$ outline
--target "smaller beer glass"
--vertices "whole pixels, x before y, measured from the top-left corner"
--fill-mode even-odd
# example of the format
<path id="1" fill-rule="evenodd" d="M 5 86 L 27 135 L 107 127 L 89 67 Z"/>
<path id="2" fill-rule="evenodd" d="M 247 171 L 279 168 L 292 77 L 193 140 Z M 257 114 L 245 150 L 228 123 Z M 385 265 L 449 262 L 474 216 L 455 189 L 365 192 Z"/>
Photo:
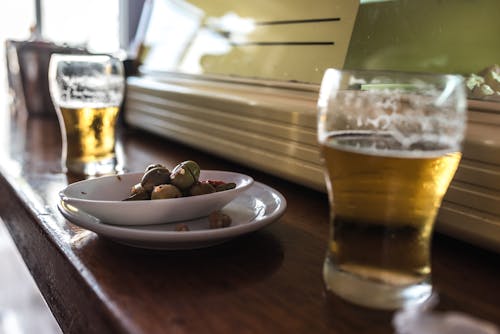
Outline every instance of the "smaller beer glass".
<path id="1" fill-rule="evenodd" d="M 86 175 L 100 175 L 114 173 L 119 170 L 119 164 L 115 151 L 115 128 L 124 93 L 124 72 L 122 62 L 108 55 L 73 55 L 53 54 L 49 66 L 49 85 L 51 97 L 58 115 L 62 136 L 63 147 L 62 152 L 62 161 L 64 169 L 71 174 Z"/>
<path id="2" fill-rule="evenodd" d="M 342 71 L 330 69 L 325 73 L 321 86 L 318 104 L 318 135 L 330 204 L 330 236 L 327 255 L 324 263 L 323 274 L 327 289 L 344 299 L 359 305 L 382 309 L 395 309 L 425 301 L 432 294 L 430 252 L 430 244 L 436 215 L 461 158 L 460 152 L 466 124 L 466 97 L 461 76 L 369 71 Z"/>

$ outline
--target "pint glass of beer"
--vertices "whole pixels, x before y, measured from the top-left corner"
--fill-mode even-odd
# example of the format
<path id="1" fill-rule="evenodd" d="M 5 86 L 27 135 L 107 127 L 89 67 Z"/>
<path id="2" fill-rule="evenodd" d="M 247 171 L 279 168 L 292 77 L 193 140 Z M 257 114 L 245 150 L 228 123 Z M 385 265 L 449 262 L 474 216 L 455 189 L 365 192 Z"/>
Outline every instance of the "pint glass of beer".
<path id="1" fill-rule="evenodd" d="M 430 245 L 435 219 L 442 200 L 458 166 L 461 156 L 460 152 L 466 124 L 466 95 L 461 76 L 371 71 L 342 71 L 330 69 L 325 72 L 318 101 L 318 136 L 330 204 L 330 235 L 327 255 L 324 263 L 323 274 L 327 289 L 344 299 L 359 305 L 382 309 L 394 309 L 422 302 L 432 294 L 430 254 Z"/>
<path id="2" fill-rule="evenodd" d="M 62 156 L 63 165 L 66 171 L 73 174 L 88 175 L 102 175 L 116 172 L 119 167 L 115 151 L 115 127 L 124 93 L 124 72 L 122 62 L 108 55 L 71 55 L 53 54 L 49 66 L 49 86 L 52 99 L 56 109 L 61 129 L 63 145 Z"/>

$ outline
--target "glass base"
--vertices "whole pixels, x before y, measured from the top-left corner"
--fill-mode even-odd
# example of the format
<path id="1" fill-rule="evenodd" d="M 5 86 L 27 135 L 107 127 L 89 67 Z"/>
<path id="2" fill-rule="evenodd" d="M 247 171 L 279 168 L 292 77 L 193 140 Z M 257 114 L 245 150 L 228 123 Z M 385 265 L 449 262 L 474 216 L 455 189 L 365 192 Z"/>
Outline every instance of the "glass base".
<path id="1" fill-rule="evenodd" d="M 115 174 L 122 171 L 122 166 L 118 162 L 116 157 L 109 158 L 98 160 L 90 162 L 84 162 L 76 160 L 72 161 L 66 161 L 65 164 L 66 169 L 65 172 L 78 175 L 96 176 L 112 174 Z"/>
<path id="2" fill-rule="evenodd" d="M 406 285 L 395 285 L 374 280 L 357 275 L 340 269 L 327 258 L 324 263 L 323 272 L 324 279 L 327 289 L 345 300 L 358 305 L 373 308 L 387 310 L 394 310 L 423 303 L 432 296 L 432 287 L 430 283 L 430 277 L 424 280 L 416 283 Z"/>

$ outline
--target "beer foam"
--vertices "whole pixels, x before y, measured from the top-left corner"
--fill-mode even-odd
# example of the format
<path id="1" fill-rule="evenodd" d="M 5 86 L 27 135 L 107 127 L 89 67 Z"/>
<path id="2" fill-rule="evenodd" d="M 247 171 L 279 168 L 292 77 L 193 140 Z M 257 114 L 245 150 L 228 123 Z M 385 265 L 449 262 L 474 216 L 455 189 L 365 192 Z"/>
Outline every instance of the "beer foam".
<path id="1" fill-rule="evenodd" d="M 62 108 L 73 109 L 91 108 L 98 109 L 112 107 L 117 107 L 121 104 L 119 103 L 108 103 L 92 101 L 82 101 L 72 100 L 74 101 L 63 102 L 61 101 L 58 106 Z"/>
<path id="2" fill-rule="evenodd" d="M 413 142 L 413 145 L 408 147 L 403 146 L 400 141 L 390 132 L 360 131 L 335 131 L 328 134 L 323 144 L 336 149 L 349 152 L 384 157 L 415 158 L 434 158 L 461 151 L 459 145 L 455 146 L 450 146 L 445 143 L 439 141 L 437 136 L 433 138 L 429 137 L 424 141 Z"/>
<path id="3" fill-rule="evenodd" d="M 330 137 L 352 133 L 361 134 L 366 133 L 387 135 L 397 142 L 399 149 L 347 147 L 343 145 L 335 145 L 348 150 L 362 151 L 367 154 L 415 157 L 437 156 L 446 153 L 459 151 L 465 130 L 465 109 L 455 98 L 443 98 L 443 93 L 426 87 L 424 93 L 417 94 L 406 89 L 383 88 L 370 90 L 343 90 L 336 92 L 335 96 L 330 98 L 329 103 L 320 107 L 320 114 L 323 120 L 319 125 L 318 138 L 323 142 Z M 433 150 L 418 150 L 414 148 L 420 143 L 432 143 L 437 147 L 447 149 Z"/>
<path id="4" fill-rule="evenodd" d="M 117 75 L 104 77 L 86 76 L 77 77 L 61 76 L 61 82 L 56 93 L 57 97 L 57 103 L 60 107 L 69 108 L 82 108 L 86 107 L 97 108 L 101 108 L 120 105 L 123 99 L 124 85 L 123 78 Z"/>

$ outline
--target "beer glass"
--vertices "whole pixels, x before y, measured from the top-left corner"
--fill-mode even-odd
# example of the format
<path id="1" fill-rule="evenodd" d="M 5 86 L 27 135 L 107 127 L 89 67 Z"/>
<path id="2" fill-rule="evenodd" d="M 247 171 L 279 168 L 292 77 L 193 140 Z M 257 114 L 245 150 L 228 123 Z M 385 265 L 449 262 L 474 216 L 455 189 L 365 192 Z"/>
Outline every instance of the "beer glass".
<path id="1" fill-rule="evenodd" d="M 434 222 L 443 197 L 460 161 L 460 152 L 466 124 L 466 95 L 461 76 L 369 71 L 341 71 L 328 68 L 322 81 L 318 103 L 318 137 L 330 203 L 330 238 L 323 270 L 324 279 L 327 289 L 344 299 L 359 305 L 382 309 L 395 309 L 425 301 L 432 294 L 430 254 L 430 245 Z"/>
<path id="2" fill-rule="evenodd" d="M 64 170 L 70 173 L 81 175 L 100 175 L 114 173 L 120 168 L 115 151 L 115 128 L 124 93 L 124 72 L 122 62 L 108 55 L 73 55 L 53 54 L 49 66 L 49 87 L 52 100 L 55 106 L 61 129 L 63 146 L 62 159 Z"/>

